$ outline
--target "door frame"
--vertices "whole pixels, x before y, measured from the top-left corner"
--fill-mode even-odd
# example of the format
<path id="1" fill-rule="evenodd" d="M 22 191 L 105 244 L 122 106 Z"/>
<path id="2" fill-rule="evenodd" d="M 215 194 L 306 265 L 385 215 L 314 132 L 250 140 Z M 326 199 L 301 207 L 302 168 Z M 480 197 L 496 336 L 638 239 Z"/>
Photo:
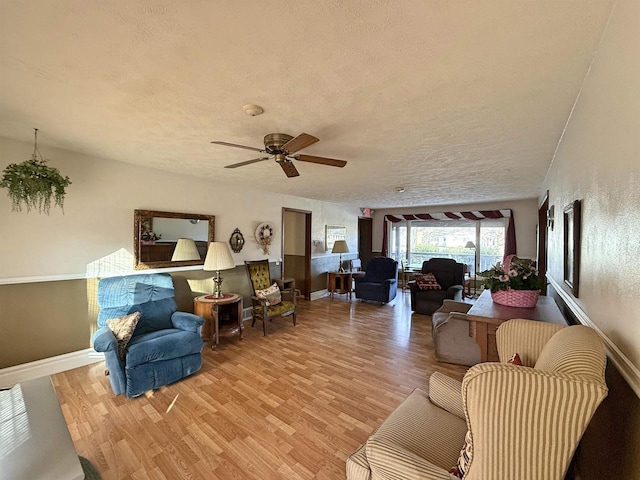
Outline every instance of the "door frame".
<path id="1" fill-rule="evenodd" d="M 285 213 L 288 212 L 303 214 L 305 215 L 305 249 L 304 266 L 305 274 L 304 285 L 305 299 L 310 301 L 311 291 L 311 248 L 312 242 L 311 238 L 312 224 L 312 213 L 311 211 L 285 207 L 282 207 L 282 220 L 281 259 L 282 257 L 281 272 L 281 278 L 284 274 L 284 266 L 285 256 L 284 252 L 285 242 L 285 230 L 286 226 L 285 217 Z"/>
<path id="2" fill-rule="evenodd" d="M 537 258 L 537 266 L 540 277 L 544 279 L 544 283 L 541 289 L 541 294 L 546 296 L 547 290 L 547 281 L 546 277 L 548 256 L 548 233 L 547 229 L 548 223 L 549 199 L 549 191 L 547 190 L 538 208 L 538 224 L 537 241 L 538 245 Z"/>

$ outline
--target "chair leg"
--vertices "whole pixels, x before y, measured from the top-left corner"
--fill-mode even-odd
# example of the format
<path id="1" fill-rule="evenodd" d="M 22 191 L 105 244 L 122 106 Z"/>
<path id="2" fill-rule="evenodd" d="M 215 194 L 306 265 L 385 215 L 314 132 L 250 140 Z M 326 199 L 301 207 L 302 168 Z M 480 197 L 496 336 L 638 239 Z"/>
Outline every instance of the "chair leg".
<path id="1" fill-rule="evenodd" d="M 293 326 L 296 326 L 296 312 L 294 311 L 293 315 L 292 313 L 293 319 Z"/>
<path id="2" fill-rule="evenodd" d="M 267 322 L 266 318 L 263 318 L 263 336 L 267 336 L 267 329 L 266 322 Z"/>

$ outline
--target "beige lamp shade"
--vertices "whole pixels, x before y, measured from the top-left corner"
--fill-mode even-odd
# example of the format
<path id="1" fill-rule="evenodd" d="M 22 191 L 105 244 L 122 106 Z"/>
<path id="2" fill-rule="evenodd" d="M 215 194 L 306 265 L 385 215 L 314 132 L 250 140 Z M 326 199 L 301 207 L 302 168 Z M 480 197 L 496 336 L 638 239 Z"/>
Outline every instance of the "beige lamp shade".
<path id="1" fill-rule="evenodd" d="M 344 268 L 342 264 L 342 253 L 348 253 L 349 249 L 347 244 L 345 240 L 336 240 L 334 243 L 332 250 L 332 253 L 338 253 L 340 254 L 339 261 L 339 267 L 338 272 L 344 272 Z"/>
<path id="2" fill-rule="evenodd" d="M 181 261 L 200 260 L 200 255 L 193 239 L 189 238 L 179 238 L 172 256 L 171 261 Z"/>
<path id="3" fill-rule="evenodd" d="M 235 267 L 235 265 L 228 245 L 224 242 L 213 242 L 209 245 L 203 269 L 206 271 L 217 271 L 231 269 Z"/>
<path id="4" fill-rule="evenodd" d="M 336 240 L 334 244 L 332 249 L 332 253 L 349 253 L 349 249 L 346 241 L 344 240 Z"/>
<path id="5" fill-rule="evenodd" d="M 473 241 L 468 241 L 465 246 L 464 248 L 475 249 L 476 247 Z"/>

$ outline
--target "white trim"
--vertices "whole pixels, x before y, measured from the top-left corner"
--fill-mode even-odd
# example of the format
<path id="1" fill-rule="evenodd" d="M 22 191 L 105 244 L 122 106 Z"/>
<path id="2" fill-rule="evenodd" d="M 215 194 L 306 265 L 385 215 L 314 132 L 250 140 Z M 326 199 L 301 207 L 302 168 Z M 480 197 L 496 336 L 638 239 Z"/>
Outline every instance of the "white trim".
<path id="1" fill-rule="evenodd" d="M 82 350 L 68 353 L 6 368 L 0 370 L 0 388 L 10 387 L 17 383 L 48 375 L 58 373 L 80 367 L 104 360 L 103 354 L 100 354 L 92 348 Z"/>
<path id="2" fill-rule="evenodd" d="M 591 320 L 581 307 L 575 300 L 576 299 L 551 277 L 547 274 L 547 279 L 553 287 L 555 292 L 560 296 L 567 306 L 576 317 L 580 323 L 594 329 L 599 334 L 603 341 L 609 357 L 618 370 L 639 398 L 640 396 L 640 371 L 603 331 Z"/>
<path id="3" fill-rule="evenodd" d="M 73 274 L 51 275 L 16 277 L 8 277 L 0 278 L 0 285 L 49 282 L 72 280 L 81 280 L 93 278 L 103 278 L 116 276 L 148 274 L 155 273 L 166 273 L 179 271 L 198 270 L 202 270 L 203 265 L 194 265 L 196 266 L 175 267 L 156 269 L 134 270 L 125 272 L 121 271 L 115 272 L 107 272 L 98 276 L 87 274 Z"/>
<path id="4" fill-rule="evenodd" d="M 316 291 L 311 293 L 310 297 L 310 301 L 316 300 L 322 298 L 323 298 L 329 295 L 329 293 L 328 289 L 324 289 L 322 290 Z"/>

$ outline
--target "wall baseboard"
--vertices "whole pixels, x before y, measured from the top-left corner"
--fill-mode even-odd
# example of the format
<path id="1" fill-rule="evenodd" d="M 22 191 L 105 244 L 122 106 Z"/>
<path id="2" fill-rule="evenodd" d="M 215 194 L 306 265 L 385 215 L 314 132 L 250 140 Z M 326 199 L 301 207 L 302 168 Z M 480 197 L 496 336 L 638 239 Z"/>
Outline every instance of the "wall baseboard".
<path id="1" fill-rule="evenodd" d="M 547 279 L 557 294 L 564 302 L 580 323 L 593 329 L 599 334 L 603 341 L 609 358 L 638 397 L 640 398 L 640 371 L 603 331 L 593 322 L 571 294 L 564 290 L 561 285 L 548 275 Z"/>
<path id="2" fill-rule="evenodd" d="M 17 383 L 48 375 L 59 373 L 68 370 L 84 366 L 104 360 L 104 355 L 97 352 L 92 348 L 82 350 L 14 366 L 2 369 L 0 369 L 0 388 L 11 387 Z"/>

